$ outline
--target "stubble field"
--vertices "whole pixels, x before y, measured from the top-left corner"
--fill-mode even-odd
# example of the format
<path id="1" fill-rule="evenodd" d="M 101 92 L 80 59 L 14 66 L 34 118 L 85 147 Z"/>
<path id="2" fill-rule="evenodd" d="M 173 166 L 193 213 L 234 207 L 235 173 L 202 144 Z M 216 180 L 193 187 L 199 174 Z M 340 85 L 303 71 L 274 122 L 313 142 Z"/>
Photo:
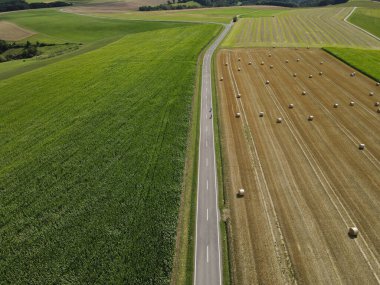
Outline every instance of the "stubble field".
<path id="1" fill-rule="evenodd" d="M 334 46 L 358 47 L 367 48 L 380 48 L 379 41 L 366 34 L 343 20 L 354 8 L 344 7 L 339 8 L 322 8 L 296 9 L 271 17 L 250 18 L 240 19 L 232 31 L 223 43 L 223 47 L 264 47 L 274 45 L 278 47 L 304 47 L 311 46 L 315 47 Z"/>
<path id="2" fill-rule="evenodd" d="M 230 245 L 233 252 L 231 262 L 234 281 L 238 284 L 283 284 L 288 283 L 311 284 L 376 284 L 380 278 L 379 253 L 380 180 L 380 139 L 378 131 L 380 116 L 373 103 L 380 100 L 379 88 L 375 82 L 356 72 L 356 76 L 351 77 L 352 69 L 321 50 L 313 49 L 264 49 L 249 49 L 221 50 L 217 56 L 217 76 L 224 80 L 217 83 L 224 152 L 225 181 L 232 232 Z M 361 230 L 357 239 L 351 239 L 347 234 L 349 226 L 356 226 Z M 244 188 L 247 194 L 242 198 L 237 198 L 236 194 L 239 188 Z M 367 145 L 363 151 L 358 149 L 359 142 Z M 309 114 L 314 116 L 312 121 L 308 120 Z M 236 112 L 240 112 L 240 118 L 235 117 Z M 264 112 L 264 116 L 259 118 L 259 112 Z M 294 108 L 288 108 L 289 104 L 294 104 Z M 281 117 L 282 123 L 275 122 Z M 333 104 L 340 104 L 334 109 Z"/>

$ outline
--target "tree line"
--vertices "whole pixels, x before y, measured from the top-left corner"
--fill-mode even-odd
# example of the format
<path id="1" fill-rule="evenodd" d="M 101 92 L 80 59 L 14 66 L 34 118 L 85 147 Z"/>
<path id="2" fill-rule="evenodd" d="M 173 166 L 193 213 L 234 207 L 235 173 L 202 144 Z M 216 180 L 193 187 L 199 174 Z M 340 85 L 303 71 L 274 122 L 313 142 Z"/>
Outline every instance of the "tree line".
<path id="1" fill-rule="evenodd" d="M 37 41 L 36 43 L 32 43 L 28 41 L 25 43 L 17 43 L 13 42 L 11 43 L 0 39 L 0 62 L 5 62 L 11 60 L 30 58 L 39 55 L 40 53 L 38 49 L 40 47 L 48 46 L 52 46 L 56 44 L 53 44 L 41 43 Z M 7 51 L 9 52 L 4 56 L 2 54 Z"/>
<path id="2" fill-rule="evenodd" d="M 70 6 L 73 4 L 71 3 L 64 2 L 62 1 L 58 1 L 47 3 L 38 2 L 36 3 L 28 3 L 24 0 L 7 0 L 3 1 L 0 1 L 0 12 L 14 11 L 17 10 L 33 9 L 48 8 Z"/>

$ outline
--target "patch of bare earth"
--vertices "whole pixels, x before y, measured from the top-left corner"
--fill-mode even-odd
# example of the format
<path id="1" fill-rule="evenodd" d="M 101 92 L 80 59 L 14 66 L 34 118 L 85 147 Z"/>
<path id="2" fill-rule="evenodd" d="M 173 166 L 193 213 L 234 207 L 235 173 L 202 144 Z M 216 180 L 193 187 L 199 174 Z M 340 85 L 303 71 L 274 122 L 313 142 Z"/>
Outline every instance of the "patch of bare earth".
<path id="1" fill-rule="evenodd" d="M 380 175 L 380 116 L 374 103 L 380 100 L 380 89 L 374 81 L 357 72 L 355 77 L 350 77 L 351 68 L 319 49 L 262 48 L 250 49 L 221 50 L 217 56 L 217 76 L 224 79 L 217 82 L 220 105 L 224 163 L 232 232 L 230 236 L 233 250 L 232 269 L 235 284 L 378 284 L 380 280 Z M 354 240 L 347 235 L 350 226 L 358 226 L 360 233 Z M 245 188 L 245 196 L 239 199 L 236 195 L 239 188 Z M 365 143 L 365 150 L 358 150 L 359 143 Z M 279 124 L 276 118 L 283 118 Z M 308 120 L 310 114 L 314 120 Z M 241 117 L 236 118 L 237 111 Z"/>
<path id="2" fill-rule="evenodd" d="M 24 39 L 33 35 L 36 34 L 36 33 L 20 27 L 13 23 L 5 21 L 0 21 L 0 39 L 8 41 L 16 41 Z"/>

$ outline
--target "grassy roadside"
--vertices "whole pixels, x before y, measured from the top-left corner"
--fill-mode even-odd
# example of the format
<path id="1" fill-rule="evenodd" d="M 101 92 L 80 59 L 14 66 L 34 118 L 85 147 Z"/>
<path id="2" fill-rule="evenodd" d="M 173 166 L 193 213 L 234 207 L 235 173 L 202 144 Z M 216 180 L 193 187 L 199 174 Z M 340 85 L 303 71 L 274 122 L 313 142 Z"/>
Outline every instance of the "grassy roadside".
<path id="1" fill-rule="evenodd" d="M 200 54 L 198 58 L 197 71 L 197 78 L 194 93 L 194 97 L 192 105 L 192 111 L 191 123 L 188 141 L 187 155 L 184 174 L 184 182 L 181 200 L 181 204 L 177 234 L 176 250 L 174 260 L 173 271 L 171 281 L 171 285 L 184 284 L 189 285 L 193 284 L 195 235 L 196 215 L 196 211 L 198 167 L 198 163 L 200 120 L 200 100 L 201 94 L 202 68 L 203 56 L 209 47 L 222 30 L 221 29 L 212 37 L 207 45 Z"/>
<path id="2" fill-rule="evenodd" d="M 213 55 L 212 60 L 212 78 L 213 100 L 214 130 L 217 172 L 218 176 L 218 187 L 219 191 L 218 195 L 219 203 L 219 207 L 221 214 L 221 221 L 220 225 L 222 249 L 223 273 L 223 284 L 228 285 L 233 284 L 230 259 L 231 249 L 229 240 L 230 236 L 229 232 L 230 228 L 229 214 L 228 213 L 229 209 L 228 196 L 226 192 L 224 181 L 224 167 L 222 145 L 222 140 L 221 125 L 219 109 L 219 100 L 218 102 L 216 83 L 218 79 L 215 67 L 216 66 L 215 61 L 216 55 L 220 47 L 220 45 Z M 232 29 L 228 32 L 231 33 Z M 227 39 L 228 34 L 226 36 Z"/>
<path id="3" fill-rule="evenodd" d="M 220 230 L 221 238 L 222 250 L 223 272 L 223 284 L 227 285 L 231 284 L 230 268 L 229 263 L 228 231 L 228 220 L 225 216 L 225 210 L 227 207 L 227 196 L 225 192 L 224 182 L 223 177 L 224 177 L 223 166 L 223 159 L 221 147 L 221 138 L 220 129 L 219 110 L 217 97 L 216 80 L 217 82 L 216 76 L 217 77 L 215 69 L 215 59 L 216 51 L 212 58 L 212 78 L 213 100 L 214 129 L 215 154 L 216 160 L 218 180 L 218 190 L 219 188 L 218 197 L 219 207 L 221 214 Z"/>
<path id="4" fill-rule="evenodd" d="M 353 49 L 351 48 L 340 48 L 325 47 L 323 50 L 335 57 L 364 74 L 373 79 L 380 82 L 380 50 Z"/>

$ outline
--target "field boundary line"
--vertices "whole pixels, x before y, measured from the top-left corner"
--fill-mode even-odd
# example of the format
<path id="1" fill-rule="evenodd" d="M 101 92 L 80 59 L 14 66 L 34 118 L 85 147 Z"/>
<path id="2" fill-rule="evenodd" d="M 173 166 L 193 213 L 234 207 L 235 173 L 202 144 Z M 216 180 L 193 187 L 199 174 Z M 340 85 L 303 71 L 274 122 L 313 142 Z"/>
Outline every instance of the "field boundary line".
<path id="1" fill-rule="evenodd" d="M 376 36 L 364 29 L 348 21 L 349 18 L 354 12 L 358 7 L 354 7 L 350 13 L 344 18 L 344 22 L 345 22 L 351 25 L 365 33 L 379 41 L 380 41 L 380 38 Z"/>

